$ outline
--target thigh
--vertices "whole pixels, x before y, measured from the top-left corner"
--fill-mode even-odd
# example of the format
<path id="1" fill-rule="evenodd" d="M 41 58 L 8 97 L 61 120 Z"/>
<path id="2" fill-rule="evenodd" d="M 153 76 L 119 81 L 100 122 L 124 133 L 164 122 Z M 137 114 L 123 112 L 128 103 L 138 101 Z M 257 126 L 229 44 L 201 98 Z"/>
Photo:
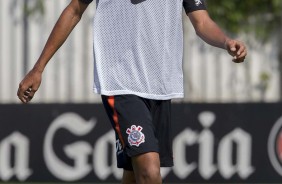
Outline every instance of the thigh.
<path id="1" fill-rule="evenodd" d="M 149 152 L 143 154 L 132 157 L 132 163 L 134 170 L 136 181 L 138 181 L 140 183 L 152 183 L 157 184 L 161 183 L 160 165 L 159 154 L 155 152 Z"/>
<path id="2" fill-rule="evenodd" d="M 147 153 L 142 154 L 132 157 L 132 161 L 135 174 L 137 171 L 137 173 L 142 170 L 146 170 L 148 171 L 153 170 L 157 170 L 158 173 L 160 170 L 160 165 L 159 154 L 155 152 L 149 152 Z"/>
<path id="3" fill-rule="evenodd" d="M 123 174 L 122 183 L 123 184 L 136 184 L 136 180 L 140 183 L 161 183 L 160 167 L 159 154 L 155 152 L 148 152 L 150 153 L 146 153 L 132 157 L 132 164 L 134 169 L 134 173 L 133 171 L 124 170 Z M 152 179 L 155 181 L 146 181 L 146 179 Z M 143 177 L 145 176 L 146 178 Z"/>

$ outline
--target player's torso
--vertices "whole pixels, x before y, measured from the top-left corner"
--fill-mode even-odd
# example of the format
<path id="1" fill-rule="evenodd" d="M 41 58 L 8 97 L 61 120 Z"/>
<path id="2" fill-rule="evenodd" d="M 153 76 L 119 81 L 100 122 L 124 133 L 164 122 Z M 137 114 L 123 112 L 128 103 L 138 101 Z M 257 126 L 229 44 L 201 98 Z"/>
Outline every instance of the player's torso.
<path id="1" fill-rule="evenodd" d="M 143 94 L 163 95 L 175 93 L 175 91 L 182 92 L 182 48 L 183 44 L 182 23 L 182 0 L 99 0 L 95 16 L 94 25 L 94 41 L 95 57 L 98 73 L 96 77 L 101 85 L 109 91 L 117 91 L 127 93 L 127 91 L 139 92 Z"/>

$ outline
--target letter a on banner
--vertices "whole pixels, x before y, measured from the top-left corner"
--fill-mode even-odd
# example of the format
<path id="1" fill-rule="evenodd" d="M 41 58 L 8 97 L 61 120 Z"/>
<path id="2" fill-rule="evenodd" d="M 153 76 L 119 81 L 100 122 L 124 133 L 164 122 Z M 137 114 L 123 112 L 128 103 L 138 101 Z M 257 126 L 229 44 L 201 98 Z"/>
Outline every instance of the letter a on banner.
<path id="1" fill-rule="evenodd" d="M 251 164 L 251 143 L 252 139 L 250 135 L 250 134 L 239 128 L 237 128 L 227 135 L 222 139 L 219 145 L 218 152 L 218 162 L 219 170 L 221 174 L 225 179 L 229 179 L 230 178 L 237 172 L 240 177 L 240 178 L 245 179 L 249 177 L 254 171 L 254 169 Z M 233 142 L 237 145 L 236 162 L 234 165 L 232 162 Z"/>
<path id="2" fill-rule="evenodd" d="M 25 136 L 18 132 L 14 132 L 14 133 L 4 139 L 0 144 L 0 177 L 3 181 L 7 181 L 11 179 L 14 175 L 15 176 L 21 181 L 25 181 L 32 173 L 31 169 L 28 168 L 29 158 L 29 141 Z M 16 148 L 15 149 L 15 156 L 14 160 L 15 160 L 14 166 L 12 165 L 11 160 L 12 151 L 12 147 Z"/>

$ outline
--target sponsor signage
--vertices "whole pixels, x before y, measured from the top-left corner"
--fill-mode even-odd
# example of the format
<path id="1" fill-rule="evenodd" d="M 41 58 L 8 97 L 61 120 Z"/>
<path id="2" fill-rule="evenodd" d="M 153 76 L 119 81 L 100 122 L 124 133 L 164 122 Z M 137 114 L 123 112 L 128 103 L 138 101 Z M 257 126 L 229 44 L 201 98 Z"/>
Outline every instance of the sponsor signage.
<path id="1" fill-rule="evenodd" d="M 121 143 L 116 141 L 108 119 L 102 105 L 98 104 L 50 104 L 46 105 L 0 105 L 0 181 L 11 182 L 91 182 L 96 183 L 117 182 L 122 178 L 122 170 L 116 168 L 115 151 L 121 151 Z M 162 168 L 162 174 L 165 182 L 174 183 L 282 183 L 282 104 L 172 104 L 172 123 L 174 158 L 175 166 L 171 168 Z M 132 144 L 140 145 L 143 140 L 142 128 L 134 126 L 127 130 L 128 140 Z"/>

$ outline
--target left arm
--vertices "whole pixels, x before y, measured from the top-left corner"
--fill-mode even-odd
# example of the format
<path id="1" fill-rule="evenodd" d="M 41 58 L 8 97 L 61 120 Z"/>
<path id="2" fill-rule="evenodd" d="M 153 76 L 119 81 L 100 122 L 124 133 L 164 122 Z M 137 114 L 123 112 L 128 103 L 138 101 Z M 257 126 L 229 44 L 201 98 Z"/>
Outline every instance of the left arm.
<path id="1" fill-rule="evenodd" d="M 237 63 L 239 63 L 243 62 L 247 54 L 247 51 L 245 45 L 241 42 L 237 40 L 234 40 L 225 35 L 224 33 L 212 19 L 211 19 L 206 10 L 197 10 L 199 11 L 195 11 L 188 13 L 188 16 L 192 23 L 198 36 L 202 39 L 207 43 L 213 46 L 221 48 L 227 50 L 230 55 L 233 56 L 233 61 Z"/>

